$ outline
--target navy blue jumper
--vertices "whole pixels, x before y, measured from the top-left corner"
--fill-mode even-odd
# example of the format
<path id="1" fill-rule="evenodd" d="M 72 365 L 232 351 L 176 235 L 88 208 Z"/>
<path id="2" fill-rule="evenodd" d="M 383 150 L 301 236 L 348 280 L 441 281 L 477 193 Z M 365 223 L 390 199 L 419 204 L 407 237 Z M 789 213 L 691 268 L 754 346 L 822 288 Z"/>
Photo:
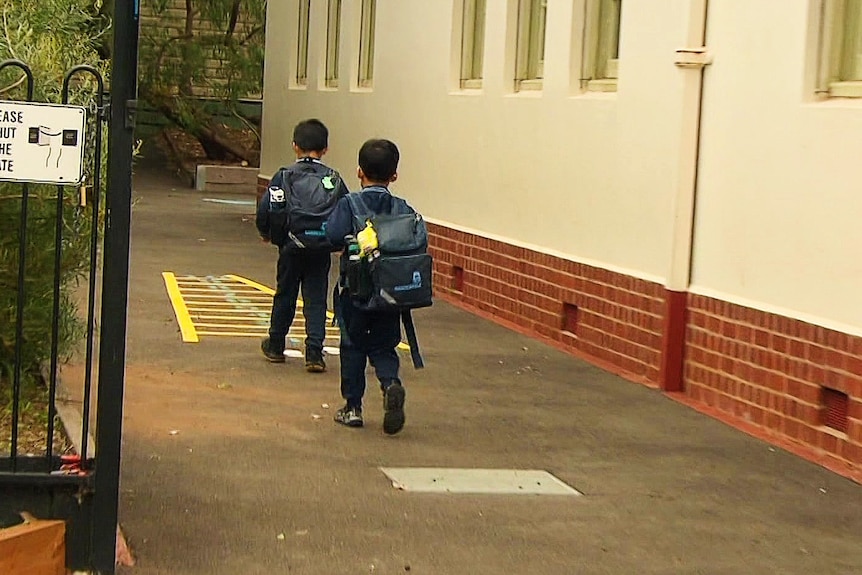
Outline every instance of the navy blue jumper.
<path id="1" fill-rule="evenodd" d="M 399 312 L 366 311 L 356 306 L 344 286 L 346 263 L 346 255 L 342 254 L 340 270 L 340 288 L 336 304 L 341 332 L 340 354 L 341 376 L 341 392 L 349 408 L 361 408 L 366 386 L 365 371 L 367 361 L 371 363 L 383 391 L 394 382 L 401 383 L 399 376 L 400 361 L 396 349 L 401 341 L 401 320 Z M 326 228 L 327 237 L 334 247 L 345 248 L 345 236 L 354 235 L 354 216 L 347 198 L 341 198 L 330 216 Z M 376 214 L 387 213 L 391 210 L 392 196 L 386 188 L 379 186 L 369 186 L 359 192 L 368 210 Z"/>

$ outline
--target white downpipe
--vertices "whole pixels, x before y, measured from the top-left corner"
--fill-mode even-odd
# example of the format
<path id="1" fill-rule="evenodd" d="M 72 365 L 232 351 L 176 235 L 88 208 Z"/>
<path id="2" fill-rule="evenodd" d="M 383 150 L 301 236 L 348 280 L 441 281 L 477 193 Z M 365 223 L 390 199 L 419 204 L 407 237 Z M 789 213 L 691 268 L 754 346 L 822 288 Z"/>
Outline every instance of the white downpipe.
<path id="1" fill-rule="evenodd" d="M 684 76 L 682 104 L 682 132 L 679 151 L 680 156 L 677 189 L 673 205 L 674 216 L 672 238 L 670 269 L 667 275 L 667 288 L 672 291 L 686 291 L 689 287 L 691 275 L 694 225 L 694 212 L 697 184 L 697 171 L 700 146 L 700 132 L 704 67 L 700 66 L 681 66 L 681 72 Z M 689 24 L 686 40 L 686 48 L 705 48 L 707 24 L 708 0 L 691 0 Z"/>

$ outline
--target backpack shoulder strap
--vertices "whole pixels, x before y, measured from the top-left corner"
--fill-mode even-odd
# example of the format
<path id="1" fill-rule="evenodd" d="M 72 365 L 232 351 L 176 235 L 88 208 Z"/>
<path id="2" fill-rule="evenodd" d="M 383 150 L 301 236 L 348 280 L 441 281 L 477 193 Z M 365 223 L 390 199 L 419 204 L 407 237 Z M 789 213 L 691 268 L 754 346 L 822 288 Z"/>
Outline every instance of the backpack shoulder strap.
<path id="1" fill-rule="evenodd" d="M 360 230 L 364 228 L 366 224 L 366 220 L 373 215 L 362 198 L 360 192 L 353 193 L 349 193 L 345 196 L 347 199 L 353 215 L 354 225 L 355 230 Z"/>
<path id="2" fill-rule="evenodd" d="M 394 216 L 399 215 L 412 214 L 416 211 L 402 198 L 393 195 L 391 196 L 390 211 L 390 215 Z"/>

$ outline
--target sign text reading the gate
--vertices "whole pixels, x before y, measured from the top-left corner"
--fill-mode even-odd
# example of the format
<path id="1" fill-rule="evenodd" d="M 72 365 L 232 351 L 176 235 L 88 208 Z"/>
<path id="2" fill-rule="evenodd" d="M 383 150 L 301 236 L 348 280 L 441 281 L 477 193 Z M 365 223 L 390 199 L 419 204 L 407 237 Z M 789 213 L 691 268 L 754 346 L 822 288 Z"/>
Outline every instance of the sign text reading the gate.
<path id="1" fill-rule="evenodd" d="M 12 156 L 12 144 L 17 130 L 17 126 L 8 126 L 7 123 L 23 123 L 23 114 L 13 111 L 11 112 L 4 110 L 0 112 L 0 172 L 6 172 L 10 173 L 14 172 L 14 164 L 13 159 L 8 156 Z"/>

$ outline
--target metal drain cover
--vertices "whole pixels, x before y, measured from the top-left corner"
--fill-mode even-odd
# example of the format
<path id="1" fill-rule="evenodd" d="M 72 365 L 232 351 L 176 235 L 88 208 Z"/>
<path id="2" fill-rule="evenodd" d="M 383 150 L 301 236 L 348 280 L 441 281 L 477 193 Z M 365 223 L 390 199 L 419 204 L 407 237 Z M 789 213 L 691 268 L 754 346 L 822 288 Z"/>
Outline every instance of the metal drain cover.
<path id="1" fill-rule="evenodd" d="M 582 494 L 548 472 L 541 470 L 438 468 L 379 468 L 391 480 L 394 487 L 406 491 L 440 493 L 507 494 L 532 494 L 578 496 Z"/>

